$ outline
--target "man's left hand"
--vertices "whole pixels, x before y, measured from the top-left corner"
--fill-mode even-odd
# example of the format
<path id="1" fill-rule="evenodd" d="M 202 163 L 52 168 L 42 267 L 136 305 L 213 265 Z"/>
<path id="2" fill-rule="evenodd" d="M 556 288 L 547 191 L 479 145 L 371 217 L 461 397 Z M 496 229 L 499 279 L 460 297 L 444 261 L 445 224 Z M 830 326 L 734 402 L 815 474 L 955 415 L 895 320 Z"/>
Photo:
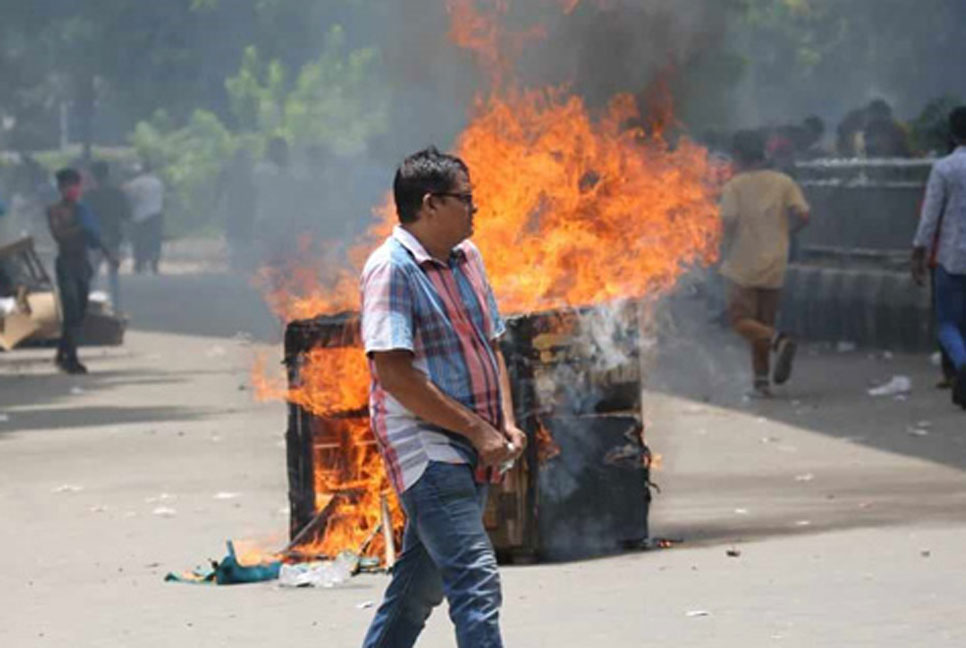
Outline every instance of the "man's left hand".
<path id="1" fill-rule="evenodd" d="M 504 427 L 504 434 L 509 442 L 513 444 L 514 450 L 510 459 L 515 460 L 523 454 L 527 444 L 527 438 L 525 433 L 513 424 L 509 424 Z"/>

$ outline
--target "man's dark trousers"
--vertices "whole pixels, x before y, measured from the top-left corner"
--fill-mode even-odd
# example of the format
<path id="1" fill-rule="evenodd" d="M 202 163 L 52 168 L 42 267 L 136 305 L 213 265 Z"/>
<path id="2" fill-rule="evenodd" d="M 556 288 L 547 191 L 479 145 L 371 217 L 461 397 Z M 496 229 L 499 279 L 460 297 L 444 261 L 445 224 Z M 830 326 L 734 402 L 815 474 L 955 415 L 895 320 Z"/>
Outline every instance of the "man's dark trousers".
<path id="1" fill-rule="evenodd" d="M 87 308 L 92 271 L 86 259 L 66 259 L 59 256 L 56 261 L 56 276 L 62 311 L 62 331 L 57 356 L 63 362 L 73 362 L 77 360 L 77 348 Z"/>

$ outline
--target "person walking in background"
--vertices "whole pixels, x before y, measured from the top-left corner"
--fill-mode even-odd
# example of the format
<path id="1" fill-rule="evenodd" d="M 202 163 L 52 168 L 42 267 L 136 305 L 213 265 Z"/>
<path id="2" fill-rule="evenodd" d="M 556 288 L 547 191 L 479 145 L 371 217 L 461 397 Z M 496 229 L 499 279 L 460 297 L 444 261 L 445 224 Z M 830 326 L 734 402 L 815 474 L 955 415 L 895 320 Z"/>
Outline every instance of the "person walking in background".
<path id="1" fill-rule="evenodd" d="M 80 202 L 82 177 L 75 169 L 67 168 L 57 171 L 56 178 L 61 200 L 47 208 L 48 227 L 59 249 L 55 264 L 55 272 L 62 314 L 62 332 L 55 359 L 56 366 L 70 374 L 86 374 L 88 369 L 78 360 L 77 347 L 87 307 L 92 272 L 88 255 L 88 249 L 100 250 L 111 264 L 117 261 L 101 241 L 97 222 L 91 211 Z"/>
<path id="2" fill-rule="evenodd" d="M 163 228 L 164 186 L 161 179 L 153 173 L 150 161 L 144 161 L 139 174 L 124 186 L 124 191 L 128 195 L 132 209 L 134 261 L 134 272 L 139 273 L 149 269 L 157 275 L 161 256 Z"/>
<path id="3" fill-rule="evenodd" d="M 966 105 L 953 110 L 949 118 L 950 131 L 956 147 L 952 153 L 936 162 L 930 174 L 918 229 L 913 242 L 913 277 L 919 285 L 924 284 L 927 273 L 928 251 L 935 241 L 934 304 L 938 338 L 956 371 L 952 392 L 952 402 L 966 409 Z"/>
<path id="4" fill-rule="evenodd" d="M 753 384 L 750 396 L 771 397 L 771 384 L 784 384 L 790 377 L 796 349 L 795 340 L 775 328 L 781 292 L 788 263 L 790 234 L 808 224 L 809 208 L 800 188 L 789 176 L 766 168 L 764 135 L 756 131 L 741 131 L 735 134 L 733 146 L 738 173 L 723 188 L 721 203 L 721 214 L 724 230 L 721 273 L 725 277 L 728 318 L 733 328 L 750 343 L 752 352 Z M 776 354 L 774 373 L 770 375 L 771 352 Z"/>
<path id="5" fill-rule="evenodd" d="M 254 229 L 256 209 L 256 192 L 253 175 L 253 165 L 249 151 L 243 147 L 237 150 L 229 164 L 225 167 L 219 180 L 219 186 L 221 197 L 221 205 L 225 215 L 226 239 L 229 249 L 229 262 L 231 270 L 242 271 L 251 270 L 254 263 L 253 254 Z"/>
<path id="6" fill-rule="evenodd" d="M 123 238 L 123 229 L 131 218 L 130 204 L 125 193 L 110 182 L 110 166 L 104 161 L 96 161 L 91 167 L 96 186 L 85 194 L 85 203 L 95 215 L 100 229 L 102 243 L 115 259 L 113 263 L 99 258 L 93 269 L 95 277 L 99 272 L 102 260 L 106 263 L 112 307 L 115 313 L 121 313 L 120 281 L 119 276 L 120 248 Z"/>

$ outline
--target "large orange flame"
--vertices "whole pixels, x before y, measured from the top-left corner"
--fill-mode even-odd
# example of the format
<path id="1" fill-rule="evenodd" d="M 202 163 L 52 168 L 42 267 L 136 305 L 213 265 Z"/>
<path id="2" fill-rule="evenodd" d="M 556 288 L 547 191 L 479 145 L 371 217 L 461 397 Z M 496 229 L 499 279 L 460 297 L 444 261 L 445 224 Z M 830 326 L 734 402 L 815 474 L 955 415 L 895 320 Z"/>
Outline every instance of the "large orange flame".
<path id="1" fill-rule="evenodd" d="M 505 311 L 517 312 L 591 304 L 632 297 L 657 296 L 668 290 L 690 265 L 714 260 L 719 234 L 712 167 L 706 151 L 686 138 L 666 139 L 662 131 L 670 122 L 668 100 L 646 129 L 633 96 L 618 95 L 601 114 L 593 114 L 581 99 L 562 88 L 520 89 L 512 85 L 512 62 L 528 41 L 546 34 L 539 26 L 509 34 L 500 23 L 509 10 L 509 0 L 492 0 L 490 12 L 481 11 L 473 0 L 445 0 L 452 19 L 451 39 L 476 53 L 491 82 L 491 92 L 476 99 L 470 124 L 458 139 L 456 151 L 469 165 L 475 198 L 479 205 L 474 240 L 482 251 L 498 301 Z M 331 420 L 319 434 L 316 475 L 319 510 L 334 496 L 344 495 L 318 544 L 306 550 L 329 555 L 364 544 L 379 523 L 380 499 L 389 486 L 364 418 Z M 358 308 L 358 275 L 366 256 L 389 232 L 396 218 L 388 200 L 371 229 L 344 255 L 314 250 L 311 257 L 294 254 L 292 266 L 264 270 L 259 280 L 271 305 L 285 321 Z M 260 395 L 282 397 L 322 417 L 361 408 L 367 400 L 368 374 L 361 351 L 354 349 L 315 349 L 305 356 L 296 388 L 255 377 Z M 581 0 L 553 0 L 563 11 L 572 11 Z M 393 500 L 394 525 L 398 537 L 401 521 L 398 506 Z"/>

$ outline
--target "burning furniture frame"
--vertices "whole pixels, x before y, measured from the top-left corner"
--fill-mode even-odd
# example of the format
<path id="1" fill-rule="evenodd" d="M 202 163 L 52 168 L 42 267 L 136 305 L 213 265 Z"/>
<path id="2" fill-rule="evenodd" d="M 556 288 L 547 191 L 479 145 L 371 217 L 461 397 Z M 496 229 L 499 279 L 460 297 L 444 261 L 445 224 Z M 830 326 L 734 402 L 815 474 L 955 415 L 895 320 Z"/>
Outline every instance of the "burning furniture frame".
<path id="1" fill-rule="evenodd" d="M 484 520 L 499 557 L 504 561 L 563 560 L 610 553 L 648 539 L 650 453 L 644 442 L 640 408 L 639 327 L 636 303 L 629 302 L 606 307 L 551 311 L 507 318 L 508 331 L 501 343 L 511 381 L 517 424 L 528 436 L 528 450 L 499 485 L 492 486 Z M 299 404 L 289 403 L 287 443 L 291 538 L 303 541 L 313 534 L 325 533 L 325 523 L 319 524 L 321 496 L 354 496 L 350 493 L 317 493 L 318 472 L 338 469 L 347 427 L 368 426 L 368 412 L 361 408 L 318 417 Z M 358 317 L 353 313 L 290 322 L 285 333 L 285 355 L 290 386 L 301 386 L 303 364 L 310 350 L 360 347 Z M 366 442 L 375 446 L 370 435 Z"/>

